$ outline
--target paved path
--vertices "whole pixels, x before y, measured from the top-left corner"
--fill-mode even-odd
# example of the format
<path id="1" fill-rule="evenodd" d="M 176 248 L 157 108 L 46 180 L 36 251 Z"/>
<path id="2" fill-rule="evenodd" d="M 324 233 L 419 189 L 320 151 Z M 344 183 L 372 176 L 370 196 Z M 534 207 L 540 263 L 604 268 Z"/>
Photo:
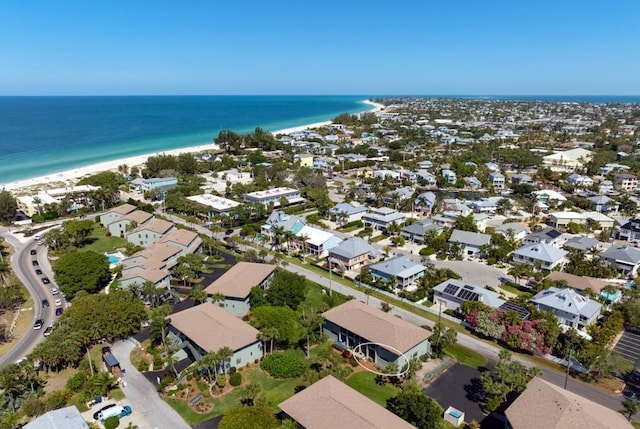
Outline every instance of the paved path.
<path id="1" fill-rule="evenodd" d="M 130 353 L 136 346 L 132 340 L 125 340 L 114 344 L 111 349 L 114 355 L 120 363 L 122 368 L 126 370 L 126 374 L 123 378 L 127 385 L 122 389 L 131 405 L 134 413 L 139 413 L 147 424 L 147 427 L 141 426 L 140 429 L 190 429 L 190 426 L 166 403 L 159 396 L 155 388 L 134 366 L 130 361 Z"/>

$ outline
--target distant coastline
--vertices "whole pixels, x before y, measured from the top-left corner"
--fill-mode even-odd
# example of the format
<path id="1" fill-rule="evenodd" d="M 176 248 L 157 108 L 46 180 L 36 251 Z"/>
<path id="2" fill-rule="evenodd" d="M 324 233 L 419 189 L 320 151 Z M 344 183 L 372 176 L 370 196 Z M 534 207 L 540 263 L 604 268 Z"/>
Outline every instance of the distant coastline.
<path id="1" fill-rule="evenodd" d="M 14 191 L 19 190 L 26 190 L 39 187 L 45 184 L 55 183 L 67 185 L 83 177 L 103 171 L 116 170 L 120 166 L 124 164 L 130 167 L 143 165 L 146 161 L 148 157 L 160 154 L 176 155 L 182 153 L 196 153 L 208 151 L 219 150 L 218 146 L 213 143 L 153 152 L 119 159 L 111 160 L 70 169 L 58 172 L 10 182 L 0 185 L 0 188 Z M 271 131 L 273 135 L 282 134 L 286 134 L 306 129 L 319 127 L 331 124 L 330 120 L 280 129 Z M 361 110 L 364 111 L 376 112 L 384 108 L 382 104 L 374 103 L 368 99 L 360 101 L 369 108 Z"/>

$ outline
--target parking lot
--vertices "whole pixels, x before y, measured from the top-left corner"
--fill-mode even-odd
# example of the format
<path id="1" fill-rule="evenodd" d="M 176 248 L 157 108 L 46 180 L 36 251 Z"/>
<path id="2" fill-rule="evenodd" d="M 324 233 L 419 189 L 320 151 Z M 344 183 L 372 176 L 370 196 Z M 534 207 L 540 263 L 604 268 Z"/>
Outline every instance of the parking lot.
<path id="1" fill-rule="evenodd" d="M 134 408 L 131 415 L 127 416 L 121 418 L 119 427 L 126 428 L 129 423 L 139 427 L 141 429 L 151 429 L 151 427 L 144 421 L 140 415 L 136 415 L 136 411 Z M 119 401 L 109 400 L 93 405 L 89 410 L 82 413 L 82 415 L 86 421 L 92 422 L 96 420 L 93 419 L 94 412 L 95 413 L 107 405 L 111 404 L 116 403 L 123 406 L 129 404 L 125 398 L 123 401 Z"/>
<path id="2" fill-rule="evenodd" d="M 619 353 L 624 357 L 632 361 L 635 366 L 640 358 L 640 333 L 632 332 L 626 329 L 622 336 L 616 344 L 614 350 Z"/>

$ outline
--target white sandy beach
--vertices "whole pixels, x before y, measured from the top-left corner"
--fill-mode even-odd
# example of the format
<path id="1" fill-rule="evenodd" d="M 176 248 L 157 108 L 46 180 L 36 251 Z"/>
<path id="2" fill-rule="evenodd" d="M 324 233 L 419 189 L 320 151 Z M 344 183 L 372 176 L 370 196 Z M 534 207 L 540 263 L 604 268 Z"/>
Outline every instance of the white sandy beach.
<path id="1" fill-rule="evenodd" d="M 150 156 L 162 154 L 173 155 L 177 155 L 181 153 L 196 153 L 215 150 L 219 150 L 219 146 L 213 143 L 151 153 L 120 159 L 98 163 L 82 167 L 75 168 L 60 172 L 23 180 L 16 181 L 4 184 L 0 184 L 0 189 L 4 189 L 14 191 L 38 188 L 41 185 L 52 183 L 63 183 L 66 185 L 72 185 L 80 178 L 97 173 L 102 171 L 115 170 L 121 165 L 125 164 L 129 167 L 138 166 L 142 166 Z M 281 134 L 286 134 L 297 131 L 325 126 L 331 124 L 331 120 L 288 128 L 273 132 L 274 135 Z M 384 106 L 366 99 L 364 103 L 374 107 L 369 112 L 376 112 L 382 110 Z"/>

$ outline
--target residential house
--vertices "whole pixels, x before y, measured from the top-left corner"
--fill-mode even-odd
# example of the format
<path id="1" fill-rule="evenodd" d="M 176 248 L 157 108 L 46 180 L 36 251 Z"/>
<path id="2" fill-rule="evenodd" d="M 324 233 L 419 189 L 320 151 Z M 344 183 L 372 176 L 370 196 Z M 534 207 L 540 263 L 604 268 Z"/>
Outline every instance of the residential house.
<path id="1" fill-rule="evenodd" d="M 180 256 L 193 253 L 200 253 L 202 249 L 202 241 L 198 234 L 192 231 L 183 229 L 173 228 L 157 242 L 157 243 L 170 245 L 180 249 Z"/>
<path id="2" fill-rule="evenodd" d="M 378 169 L 373 171 L 373 177 L 387 178 L 398 179 L 400 178 L 400 174 L 398 171 L 385 169 Z"/>
<path id="3" fill-rule="evenodd" d="M 589 290 L 599 295 L 607 285 L 607 283 L 601 279 L 585 276 L 579 276 L 568 273 L 556 271 L 553 271 L 546 277 L 553 281 L 562 281 L 566 282 L 568 287 L 575 289 L 583 294 L 587 294 Z"/>
<path id="4" fill-rule="evenodd" d="M 179 257 L 183 254 L 182 249 L 178 246 L 167 243 L 157 243 L 121 261 L 122 270 L 122 274 L 118 281 L 119 288 L 128 288 L 135 284 L 142 285 L 144 282 L 149 281 L 155 284 L 157 288 L 170 288 L 170 272 L 175 266 Z"/>
<path id="5" fill-rule="evenodd" d="M 433 187 L 437 186 L 437 180 L 435 175 L 430 172 L 426 170 L 417 170 L 416 173 L 417 176 L 419 181 L 424 182 L 425 185 L 429 187 Z"/>
<path id="6" fill-rule="evenodd" d="M 441 172 L 441 176 L 445 179 L 447 183 L 454 185 L 458 182 L 457 181 L 456 173 L 451 170 L 447 169 L 443 169 Z"/>
<path id="7" fill-rule="evenodd" d="M 130 182 L 130 189 L 141 193 L 162 190 L 167 190 L 177 186 L 178 179 L 175 177 L 166 177 L 162 178 L 136 178 Z"/>
<path id="8" fill-rule="evenodd" d="M 286 214 L 284 211 L 274 211 L 267 219 L 266 223 L 261 226 L 261 233 L 267 237 L 270 241 L 274 239 L 276 231 L 280 229 L 296 235 L 306 224 L 306 220 L 298 216 Z"/>
<path id="9" fill-rule="evenodd" d="M 490 171 L 494 172 L 498 172 L 500 169 L 499 165 L 493 162 L 488 162 L 484 164 L 486 168 Z"/>
<path id="10" fill-rule="evenodd" d="M 640 249 L 625 245 L 613 245 L 606 250 L 599 258 L 606 263 L 611 268 L 625 275 L 635 275 L 640 265 Z"/>
<path id="11" fill-rule="evenodd" d="M 77 210 L 85 205 L 88 200 L 87 198 L 89 193 L 100 188 L 95 186 L 87 185 L 80 185 L 76 186 L 68 186 L 61 188 L 48 189 L 40 191 L 37 194 L 20 196 L 16 197 L 17 208 L 27 216 L 32 217 L 36 214 L 42 214 L 45 205 L 54 204 L 61 204 L 67 208 L 67 212 Z M 64 203 L 65 199 L 70 203 Z"/>
<path id="12" fill-rule="evenodd" d="M 363 215 L 369 210 L 366 206 L 353 205 L 352 203 L 347 203 L 343 202 L 336 205 L 329 210 L 330 218 L 333 218 L 337 224 L 342 225 L 361 220 Z"/>
<path id="13" fill-rule="evenodd" d="M 370 227 L 376 230 L 385 230 L 389 225 L 394 224 L 402 225 L 406 219 L 405 215 L 393 209 L 385 207 L 380 208 L 371 208 L 369 213 L 367 213 L 362 216 L 362 220 L 365 227 Z"/>
<path id="14" fill-rule="evenodd" d="M 205 194 L 195 195 L 187 197 L 186 198 L 208 208 L 210 215 L 228 215 L 232 208 L 236 207 L 241 204 L 236 201 L 215 195 L 206 193 Z"/>
<path id="15" fill-rule="evenodd" d="M 461 248 L 462 254 L 468 257 L 472 256 L 474 257 L 480 254 L 481 247 L 489 244 L 491 239 L 491 235 L 474 232 L 462 231 L 457 229 L 452 231 L 451 237 L 449 239 L 449 243 L 457 243 Z"/>
<path id="16" fill-rule="evenodd" d="M 76 406 L 72 405 L 67 407 L 57 409 L 49 411 L 37 417 L 33 420 L 22 427 L 24 429 L 89 429 L 89 426 Z"/>
<path id="17" fill-rule="evenodd" d="M 585 253 L 595 250 L 599 250 L 602 249 L 602 243 L 596 239 L 582 235 L 580 235 L 571 238 L 564 242 L 563 247 L 568 250 L 576 250 Z"/>
<path id="18" fill-rule="evenodd" d="M 415 427 L 388 410 L 332 376 L 329 375 L 299 392 L 279 405 L 285 416 L 296 422 L 296 427 L 308 429 L 334 429 L 338 428 L 361 429 L 411 429 Z"/>
<path id="19" fill-rule="evenodd" d="M 560 246 L 562 242 L 562 233 L 554 228 L 548 227 L 535 232 L 529 234 L 523 239 L 523 244 L 529 244 L 544 243 L 556 246 Z"/>
<path id="20" fill-rule="evenodd" d="M 106 212 L 100 215 L 100 222 L 101 226 L 105 227 L 115 221 L 137 210 L 137 207 L 131 204 L 123 204 L 123 205 L 112 208 Z"/>
<path id="21" fill-rule="evenodd" d="M 391 207 L 397 209 L 400 204 L 404 201 L 413 197 L 414 192 L 414 188 L 408 186 L 400 188 L 387 192 L 384 198 L 384 206 Z"/>
<path id="22" fill-rule="evenodd" d="M 529 175 L 525 174 L 515 174 L 511 176 L 511 183 L 515 185 L 523 184 L 530 185 L 534 186 L 534 180 Z"/>
<path id="23" fill-rule="evenodd" d="M 125 237 L 129 243 L 145 248 L 149 247 L 159 240 L 163 236 L 174 228 L 174 223 L 161 219 L 153 219 L 142 224 L 130 231 L 125 233 Z"/>
<path id="24" fill-rule="evenodd" d="M 463 179 L 469 188 L 474 189 L 478 189 L 482 188 L 482 182 L 478 179 L 475 177 L 464 177 Z"/>
<path id="25" fill-rule="evenodd" d="M 552 246 L 544 242 L 542 242 L 535 244 L 529 244 L 515 250 L 512 254 L 512 259 L 514 263 L 522 263 L 534 266 L 540 266 L 540 268 L 547 270 L 551 270 L 564 263 L 567 252 Z"/>
<path id="26" fill-rule="evenodd" d="M 598 212 L 604 213 L 613 212 L 619 212 L 619 203 L 616 201 L 604 195 L 598 195 L 596 196 L 586 198 L 591 204 L 592 209 Z"/>
<path id="27" fill-rule="evenodd" d="M 239 262 L 229 269 L 221 276 L 206 287 L 205 292 L 210 296 L 218 294 L 224 295 L 224 299 L 216 304 L 236 316 L 244 316 L 249 312 L 250 308 L 249 296 L 252 288 L 259 287 L 266 290 L 274 274 L 276 267 L 275 265 L 244 262 Z"/>
<path id="28" fill-rule="evenodd" d="M 618 232 L 618 237 L 620 240 L 624 240 L 632 244 L 640 242 L 640 218 L 634 217 L 624 224 L 620 228 Z"/>
<path id="29" fill-rule="evenodd" d="M 608 229 L 613 227 L 615 223 L 615 220 L 600 212 L 595 211 L 589 212 L 570 212 L 566 211 L 564 212 L 557 212 L 549 213 L 547 220 L 547 224 L 555 228 L 563 227 L 567 227 L 569 223 L 573 223 L 591 226 L 597 225 L 599 229 Z"/>
<path id="30" fill-rule="evenodd" d="M 426 267 L 419 263 L 412 260 L 407 256 L 396 256 L 369 266 L 369 269 L 374 279 L 379 279 L 385 283 L 389 283 L 394 287 L 401 289 L 405 289 L 413 285 L 416 280 L 424 275 Z M 397 285 L 392 283 L 397 281 Z"/>
<path id="31" fill-rule="evenodd" d="M 107 229 L 112 236 L 120 237 L 124 237 L 126 232 L 132 229 L 134 229 L 153 219 L 153 215 L 141 210 L 136 210 L 119 218 L 107 225 Z"/>
<path id="32" fill-rule="evenodd" d="M 567 183 L 568 183 L 576 188 L 589 188 L 595 184 L 595 181 L 591 177 L 582 175 L 576 173 L 572 173 L 567 179 Z"/>
<path id="33" fill-rule="evenodd" d="M 627 192 L 635 192 L 638 188 L 638 178 L 634 175 L 623 173 L 615 173 L 613 177 L 614 186 L 616 190 Z"/>
<path id="34" fill-rule="evenodd" d="M 244 201 L 250 203 L 258 203 L 268 207 L 271 205 L 273 207 L 280 207 L 283 202 L 288 205 L 303 203 L 306 200 L 300 196 L 300 190 L 284 187 L 280 187 L 261 191 L 252 192 L 245 194 Z"/>
<path id="35" fill-rule="evenodd" d="M 599 183 L 598 189 L 598 193 L 601 194 L 611 194 L 615 191 L 614 190 L 613 182 L 609 180 L 603 180 L 603 181 Z"/>
<path id="36" fill-rule="evenodd" d="M 444 309 L 448 309 L 458 311 L 462 303 L 468 301 L 478 301 L 493 308 L 498 308 L 506 302 L 499 294 L 483 287 L 468 284 L 460 280 L 452 279 L 443 282 L 433 288 L 433 302 Z"/>
<path id="37" fill-rule="evenodd" d="M 430 219 L 424 219 L 416 221 L 412 224 L 406 226 L 401 229 L 401 236 L 410 241 L 420 243 L 424 243 L 427 236 L 433 231 L 433 233 L 438 234 L 443 231 L 443 227 L 435 223 Z"/>
<path id="38" fill-rule="evenodd" d="M 206 354 L 218 351 L 225 346 L 233 350 L 233 355 L 225 364 L 227 371 L 231 366 L 241 367 L 260 359 L 263 355 L 262 344 L 259 338 L 259 331 L 224 309 L 212 303 L 207 302 L 170 315 L 169 319 L 169 331 L 168 338 L 178 349 L 183 349 L 197 360 Z"/>
<path id="39" fill-rule="evenodd" d="M 533 193 L 536 197 L 539 203 L 541 203 L 546 206 L 552 207 L 556 207 L 561 205 L 568 200 L 563 195 L 556 191 L 552 190 L 542 190 L 538 191 L 534 191 Z"/>
<path id="40" fill-rule="evenodd" d="M 490 173 L 489 174 L 489 180 L 495 190 L 498 191 L 503 190 L 505 187 L 505 177 L 499 172 L 492 172 Z"/>
<path id="41" fill-rule="evenodd" d="M 530 228 L 519 223 L 515 222 L 510 222 L 501 225 L 495 228 L 495 232 L 501 234 L 506 237 L 512 236 L 515 240 L 519 241 L 523 241 L 526 236 L 530 234 Z"/>
<path id="42" fill-rule="evenodd" d="M 300 167 L 313 167 L 314 155 L 312 154 L 306 153 L 302 153 L 304 154 L 295 154 L 294 157 L 294 162 L 298 162 L 300 163 Z"/>
<path id="43" fill-rule="evenodd" d="M 634 427 L 624 416 L 617 411 L 606 407 L 571 391 L 555 385 L 538 377 L 534 377 L 528 384 L 526 388 L 510 406 L 505 410 L 506 422 L 506 429 L 572 428 L 607 429 L 630 429 Z"/>
<path id="44" fill-rule="evenodd" d="M 304 251 L 311 254 L 314 257 L 326 257 L 328 251 L 342 242 L 342 238 L 328 231 L 322 230 L 306 225 L 296 234 L 298 245 L 304 245 Z"/>
<path id="45" fill-rule="evenodd" d="M 430 214 L 434 206 L 437 201 L 437 196 L 432 191 L 428 191 L 418 195 L 414 201 L 414 208 L 415 210 L 424 214 Z"/>
<path id="46" fill-rule="evenodd" d="M 580 294 L 571 288 L 562 288 L 552 287 L 538 293 L 533 297 L 530 300 L 538 310 L 545 311 L 552 313 L 557 317 L 560 324 L 570 328 L 582 330 L 596 321 L 600 315 L 601 311 L 602 305 L 596 301 L 590 299 L 588 296 Z"/>
<path id="47" fill-rule="evenodd" d="M 430 161 L 427 160 L 423 161 L 419 161 L 417 164 L 419 169 L 424 169 L 426 170 L 432 167 L 433 165 L 434 164 Z"/>
<path id="48" fill-rule="evenodd" d="M 390 363 L 396 363 L 400 368 L 406 363 L 406 359 L 428 355 L 430 350 L 428 339 L 432 333 L 418 326 L 360 302 L 356 300 L 350 300 L 323 313 L 324 319 L 323 332 L 329 339 L 345 349 L 355 351 L 356 356 L 369 360 L 383 370 Z M 357 347 L 365 343 L 366 347 Z"/>
<path id="49" fill-rule="evenodd" d="M 480 199 L 471 203 L 471 207 L 475 213 L 495 213 L 498 207 L 497 202 L 491 199 Z"/>
<path id="50" fill-rule="evenodd" d="M 357 273 L 364 267 L 369 265 L 377 261 L 380 255 L 378 251 L 373 246 L 363 239 L 358 237 L 354 237 L 343 241 L 339 244 L 328 251 L 328 257 L 334 267 L 338 267 L 344 272 L 349 271 Z"/>

